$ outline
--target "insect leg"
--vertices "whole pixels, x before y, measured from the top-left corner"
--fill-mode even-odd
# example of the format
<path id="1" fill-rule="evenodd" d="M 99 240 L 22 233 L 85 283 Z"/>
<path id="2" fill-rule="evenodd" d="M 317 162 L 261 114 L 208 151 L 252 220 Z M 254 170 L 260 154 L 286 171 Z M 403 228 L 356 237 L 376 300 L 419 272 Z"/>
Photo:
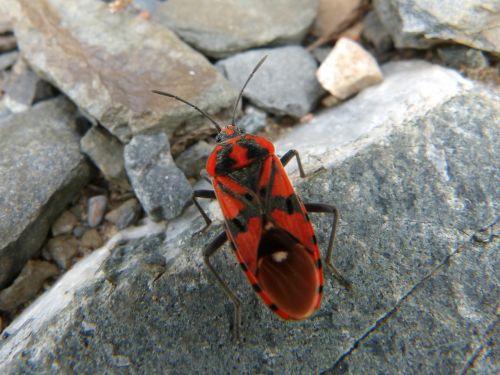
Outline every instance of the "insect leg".
<path id="1" fill-rule="evenodd" d="M 203 252 L 204 261 L 207 267 L 215 277 L 219 284 L 223 289 L 226 294 L 231 300 L 233 304 L 234 308 L 234 337 L 236 341 L 239 341 L 240 336 L 239 334 L 239 330 L 241 323 L 241 314 L 240 307 L 241 303 L 239 299 L 236 295 L 230 288 L 213 266 L 210 261 L 210 257 L 219 249 L 225 244 L 228 239 L 226 232 L 222 232 L 211 242 L 206 246 Z"/>
<path id="2" fill-rule="evenodd" d="M 211 220 L 209 217 L 198 202 L 196 198 L 216 199 L 215 192 L 211 190 L 195 190 L 192 196 L 192 200 L 194 204 L 200 212 L 206 223 L 205 227 L 199 232 L 201 232 L 205 231 L 210 225 L 211 224 Z"/>
<path id="3" fill-rule="evenodd" d="M 295 155 L 296 158 L 301 178 L 307 177 L 303 169 L 301 161 L 299 154 L 297 150 L 292 149 L 292 150 L 287 151 L 280 159 L 281 162 L 284 167 Z"/>
<path id="4" fill-rule="evenodd" d="M 305 203 L 304 205 L 307 211 L 313 213 L 329 213 L 333 214 L 332 230 L 331 233 L 327 250 L 326 260 L 326 264 L 332 273 L 335 278 L 347 289 L 351 289 L 352 285 L 334 266 L 332 262 L 332 257 L 336 235 L 337 228 L 340 215 L 338 210 L 335 206 L 326 204 L 318 203 Z"/>

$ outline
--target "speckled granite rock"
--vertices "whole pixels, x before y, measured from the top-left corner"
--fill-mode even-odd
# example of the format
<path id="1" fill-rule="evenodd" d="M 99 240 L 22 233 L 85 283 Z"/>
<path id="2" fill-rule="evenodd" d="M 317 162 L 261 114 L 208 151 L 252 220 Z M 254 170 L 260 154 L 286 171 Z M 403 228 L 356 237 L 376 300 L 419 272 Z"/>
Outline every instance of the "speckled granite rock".
<path id="1" fill-rule="evenodd" d="M 395 64 L 391 69 L 413 75 L 447 76 L 449 82 L 439 99 L 429 81 L 406 91 L 407 79 L 392 83 L 399 104 L 389 108 L 383 104 L 372 107 L 370 101 L 377 101 L 376 88 L 355 98 L 360 120 L 365 108 L 374 108 L 363 120 L 376 122 L 371 126 L 339 148 L 339 153 L 327 152 L 326 169 L 300 181 L 291 175 L 305 201 L 335 203 L 343 214 L 333 263 L 353 282 L 354 288 L 349 293 L 327 274 L 322 308 L 309 320 L 292 324 L 281 321 L 259 302 L 229 250 L 215 256 L 215 266 L 243 300 L 243 342 L 234 345 L 230 332 L 232 305 L 202 265 L 201 247 L 223 229 L 217 222 L 203 235 L 192 236 L 205 223 L 194 208 L 169 224 L 166 231 L 112 250 L 98 250 L 68 273 L 51 291 L 42 297 L 5 330 L 0 346 L 0 371 L 4 373 L 39 372 L 118 373 L 122 372 L 227 373 L 316 373 L 330 370 L 332 374 L 349 368 L 366 371 L 366 362 L 386 372 L 418 372 L 417 360 L 436 373 L 458 373 L 477 352 L 478 369 L 498 369 L 483 354 L 492 348 L 493 328 L 499 280 L 493 270 L 498 267 L 498 235 L 491 244 L 476 245 L 473 234 L 497 220 L 497 204 L 499 133 L 495 120 L 500 114 L 499 93 L 467 81 L 445 69 L 429 65 L 416 66 Z M 322 250 L 325 246 L 332 221 L 321 215 L 312 215 Z M 336 132 L 323 133 L 324 143 L 335 144 Z M 306 156 L 312 150 L 304 148 L 307 169 L 320 166 Z M 354 109 L 346 103 L 334 108 L 337 114 Z M 391 72 L 387 72 L 385 85 L 391 84 Z M 398 117 L 394 110 L 406 111 Z M 321 125 L 309 122 L 312 129 Z M 456 337 L 457 344 L 448 345 Z"/>
<path id="2" fill-rule="evenodd" d="M 21 269 L 27 260 L 38 251 L 53 222 L 91 177 L 91 168 L 79 150 L 79 136 L 75 130 L 74 123 L 75 108 L 70 102 L 62 98 L 52 100 L 39 103 L 29 110 L 20 114 L 0 118 L 0 287 L 6 286 Z"/>

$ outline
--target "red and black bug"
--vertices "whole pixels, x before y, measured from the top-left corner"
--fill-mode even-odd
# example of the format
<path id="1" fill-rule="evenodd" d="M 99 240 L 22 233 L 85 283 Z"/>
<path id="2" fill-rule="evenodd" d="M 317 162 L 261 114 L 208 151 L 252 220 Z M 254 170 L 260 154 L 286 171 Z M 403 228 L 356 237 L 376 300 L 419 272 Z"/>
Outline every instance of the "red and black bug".
<path id="1" fill-rule="evenodd" d="M 285 320 L 301 320 L 307 318 L 320 306 L 323 290 L 323 271 L 321 258 L 314 230 L 309 219 L 308 212 L 332 213 L 333 220 L 326 258 L 326 264 L 333 274 L 345 287 L 350 285 L 334 267 L 331 261 L 339 214 L 335 206 L 318 203 L 303 203 L 295 192 L 283 167 L 295 156 L 301 177 L 305 177 L 298 152 L 292 149 L 279 159 L 275 154 L 274 145 L 263 137 L 247 134 L 241 129 L 232 124 L 222 128 L 203 111 L 194 105 L 172 94 L 154 90 L 158 94 L 174 98 L 194 108 L 211 121 L 219 131 L 216 147 L 207 160 L 206 169 L 211 178 L 214 190 L 194 190 L 193 201 L 206 222 L 205 230 L 212 222 L 198 202 L 197 198 L 218 199 L 225 220 L 226 230 L 205 247 L 203 253 L 206 264 L 233 303 L 235 315 L 234 325 L 235 337 L 239 338 L 240 314 L 240 300 L 228 286 L 210 262 L 210 257 L 229 240 L 233 246 L 236 257 L 254 290 L 270 309 Z M 267 55 L 255 67 L 241 90 L 233 112 L 233 124 L 238 103 L 247 84 L 264 61 Z"/>

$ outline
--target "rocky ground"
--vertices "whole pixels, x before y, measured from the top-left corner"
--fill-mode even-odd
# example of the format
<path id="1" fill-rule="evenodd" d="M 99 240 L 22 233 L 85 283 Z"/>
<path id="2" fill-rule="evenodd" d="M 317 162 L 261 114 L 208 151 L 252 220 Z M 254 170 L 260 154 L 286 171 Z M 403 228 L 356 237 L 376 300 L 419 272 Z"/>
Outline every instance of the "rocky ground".
<path id="1" fill-rule="evenodd" d="M 0 354 L 0 373 L 349 373 L 498 373 L 499 268 L 500 104 L 500 7 L 496 1 L 453 1 L 440 4 L 431 1 L 365 0 L 220 1 L 96 0 L 11 0 L 0 3 Z M 215 258 L 215 266 L 243 301 L 242 340 L 236 344 L 232 338 L 232 305 L 204 267 L 201 249 L 223 229 L 217 202 L 201 202 L 215 222 L 206 232 L 198 233 L 205 223 L 190 201 L 193 189 L 210 187 L 200 175 L 215 144 L 213 124 L 186 104 L 151 93 L 155 89 L 170 92 L 188 100 L 224 124 L 229 123 L 238 93 L 256 62 L 266 54 L 268 58 L 247 87 L 236 123 L 248 132 L 272 138 L 280 155 L 293 148 L 299 151 L 308 176 L 302 180 L 293 161 L 286 168 L 304 201 L 335 204 L 342 213 L 333 262 L 354 285 L 347 291 L 327 272 L 322 308 L 308 320 L 290 324 L 279 319 L 256 298 L 233 256 L 223 249 Z M 311 214 L 321 249 L 326 249 L 331 222 L 327 216 Z"/>

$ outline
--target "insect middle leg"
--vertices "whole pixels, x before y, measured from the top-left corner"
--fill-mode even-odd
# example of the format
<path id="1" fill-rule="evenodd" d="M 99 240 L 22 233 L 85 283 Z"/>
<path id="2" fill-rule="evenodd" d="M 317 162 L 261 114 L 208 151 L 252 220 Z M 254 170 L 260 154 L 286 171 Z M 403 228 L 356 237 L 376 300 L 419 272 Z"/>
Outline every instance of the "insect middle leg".
<path id="1" fill-rule="evenodd" d="M 226 243 L 228 239 L 226 232 L 222 232 L 211 242 L 207 245 L 203 252 L 204 261 L 207 267 L 215 277 L 219 284 L 223 289 L 226 294 L 231 300 L 233 304 L 234 308 L 234 317 L 233 322 L 234 326 L 233 331 L 235 340 L 239 341 L 240 337 L 239 330 L 241 323 L 241 309 L 240 311 L 241 302 L 234 292 L 230 288 L 213 266 L 210 261 L 210 257 Z"/>
<path id="2" fill-rule="evenodd" d="M 349 289 L 353 288 L 351 282 L 346 279 L 334 266 L 332 262 L 332 256 L 334 247 L 334 243 L 336 238 L 336 233 L 340 215 L 338 210 L 335 206 L 326 204 L 318 203 L 305 203 L 304 205 L 307 211 L 313 213 L 329 213 L 333 214 L 332 230 L 330 236 L 329 242 L 327 250 L 326 261 L 327 266 L 334 276 L 345 288 Z"/>
<path id="3" fill-rule="evenodd" d="M 195 190 L 194 192 L 193 190 L 192 200 L 194 204 L 200 212 L 206 223 L 205 227 L 204 227 L 199 231 L 201 232 L 205 231 L 210 225 L 212 221 L 203 209 L 199 203 L 196 198 L 199 198 L 216 199 L 216 196 L 214 191 L 210 190 Z"/>
<path id="4" fill-rule="evenodd" d="M 301 177 L 305 179 L 306 175 L 303 169 L 301 161 L 299 154 L 297 150 L 292 149 L 292 150 L 287 151 L 280 159 L 281 162 L 284 167 L 293 157 L 296 157 L 297 162 L 300 174 Z"/>

